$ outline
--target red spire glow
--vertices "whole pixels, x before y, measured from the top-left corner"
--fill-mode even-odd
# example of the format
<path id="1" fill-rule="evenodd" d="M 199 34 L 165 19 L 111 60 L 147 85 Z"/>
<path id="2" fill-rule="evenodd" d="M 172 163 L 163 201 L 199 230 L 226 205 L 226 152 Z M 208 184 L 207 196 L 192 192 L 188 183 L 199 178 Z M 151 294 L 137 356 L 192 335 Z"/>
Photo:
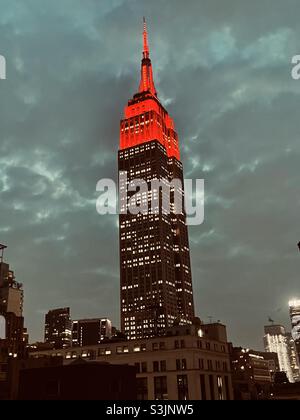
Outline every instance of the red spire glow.
<path id="1" fill-rule="evenodd" d="M 148 38 L 147 27 L 145 16 L 143 19 L 144 24 L 143 37 L 144 41 L 143 58 L 149 58 L 150 54 L 148 42 Z"/>
<path id="2" fill-rule="evenodd" d="M 152 64 L 150 58 L 147 27 L 145 18 L 144 17 L 143 34 L 143 56 L 141 70 L 141 80 L 138 93 L 128 102 L 128 106 L 125 109 L 125 118 L 121 121 L 120 142 L 120 148 L 125 149 L 154 140 L 158 141 L 165 147 L 169 157 L 174 157 L 180 160 L 180 155 L 178 141 L 178 136 L 175 130 L 173 119 L 169 115 L 158 99 L 153 77 Z"/>
<path id="3" fill-rule="evenodd" d="M 143 55 L 141 73 L 141 80 L 139 90 L 139 92 L 145 92 L 149 91 L 152 95 L 157 96 L 157 93 L 155 88 L 153 76 L 152 65 L 150 58 L 150 52 L 149 48 L 148 39 L 147 27 L 145 18 L 144 17 L 143 24 L 144 22 L 143 31 Z"/>

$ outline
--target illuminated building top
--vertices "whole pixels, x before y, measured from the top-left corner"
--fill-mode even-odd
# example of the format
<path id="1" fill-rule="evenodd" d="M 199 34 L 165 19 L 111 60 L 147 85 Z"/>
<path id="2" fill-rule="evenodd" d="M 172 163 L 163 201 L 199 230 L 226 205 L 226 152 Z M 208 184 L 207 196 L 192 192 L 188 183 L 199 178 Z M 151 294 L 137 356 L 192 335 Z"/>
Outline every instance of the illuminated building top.
<path id="1" fill-rule="evenodd" d="M 141 79 L 138 93 L 134 95 L 133 99 L 129 100 L 128 104 L 125 108 L 124 114 L 124 118 L 121 122 L 120 133 L 120 149 L 123 150 L 137 145 L 155 140 L 159 141 L 165 148 L 169 157 L 174 157 L 180 161 L 180 156 L 178 138 L 173 120 L 158 99 L 153 76 L 152 63 L 151 63 L 147 28 L 145 19 L 144 18 L 143 39 L 143 55 L 141 67 Z"/>

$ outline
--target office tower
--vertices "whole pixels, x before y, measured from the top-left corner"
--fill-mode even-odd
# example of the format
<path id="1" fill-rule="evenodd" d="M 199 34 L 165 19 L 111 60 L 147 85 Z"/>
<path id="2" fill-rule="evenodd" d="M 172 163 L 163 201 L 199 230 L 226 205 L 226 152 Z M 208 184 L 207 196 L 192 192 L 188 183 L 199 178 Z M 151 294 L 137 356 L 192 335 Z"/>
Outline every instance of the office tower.
<path id="1" fill-rule="evenodd" d="M 5 343 L 2 341 L 2 347 L 5 347 L 9 355 L 16 357 L 23 355 L 24 351 L 24 335 L 23 300 L 23 287 L 21 283 L 17 282 L 14 273 L 10 268 L 9 264 L 4 262 L 4 250 L 8 247 L 0 244 L 0 310 L 2 330 L 1 336 L 0 338 L 5 339 Z M 3 331 L 3 326 L 5 322 L 5 331 Z"/>
<path id="2" fill-rule="evenodd" d="M 10 270 L 10 265 L 4 262 L 4 252 L 6 246 L 0 244 L 0 399 L 8 399 L 11 397 L 13 378 L 13 365 L 10 359 L 20 359 L 25 357 L 26 351 L 26 343 L 24 337 L 24 319 L 22 315 L 23 309 L 23 292 L 22 285 L 16 281 L 13 271 Z"/>
<path id="3" fill-rule="evenodd" d="M 291 331 L 293 339 L 295 343 L 296 348 L 299 362 L 300 362 L 300 299 L 294 299 L 289 302 L 290 313 L 290 317 L 292 326 L 292 331 Z"/>
<path id="4" fill-rule="evenodd" d="M 72 322 L 70 316 L 70 309 L 68 308 L 59 309 L 51 310 L 46 314 L 45 319 L 45 342 L 53 345 L 54 349 L 59 349 L 63 348 L 70 347 L 72 343 Z"/>
<path id="5" fill-rule="evenodd" d="M 280 325 L 270 325 L 265 327 L 264 344 L 266 352 L 272 352 L 277 353 L 278 357 L 279 365 L 281 371 L 286 373 L 287 377 L 290 382 L 294 382 L 294 379 L 290 361 L 289 351 L 289 347 L 286 335 L 285 328 Z"/>
<path id="6" fill-rule="evenodd" d="M 297 352 L 296 345 L 291 333 L 287 333 L 286 335 L 289 352 L 289 354 L 290 362 L 294 380 L 295 382 L 299 382 L 300 380 L 299 362 Z"/>
<path id="7" fill-rule="evenodd" d="M 14 313 L 18 317 L 22 317 L 23 311 L 23 285 L 17 282 L 15 278 L 14 272 L 10 270 L 9 264 L 3 262 L 3 260 L 0 260 L 0 313 Z"/>
<path id="8" fill-rule="evenodd" d="M 120 238 L 120 270 L 121 330 L 131 339 L 145 338 L 163 334 L 166 328 L 172 326 L 175 322 L 181 324 L 190 324 L 194 317 L 194 307 L 188 234 L 184 204 L 181 212 L 175 210 L 175 192 L 183 204 L 184 200 L 184 187 L 173 187 L 169 195 L 164 188 L 157 187 L 154 181 L 160 181 L 162 185 L 167 185 L 176 179 L 183 181 L 183 168 L 180 158 L 178 137 L 172 119 L 159 100 L 154 82 L 149 50 L 146 24 L 144 23 L 143 39 L 144 45 L 139 90 L 128 103 L 120 128 L 119 170 L 120 174 L 120 208 L 121 212 L 119 220 Z M 129 210 L 129 203 L 132 199 L 146 207 L 148 211 L 133 215 Z M 146 183 L 147 191 L 128 192 L 131 183 L 134 188 L 137 179 L 141 179 Z"/>
<path id="9" fill-rule="evenodd" d="M 92 319 L 74 320 L 72 330 L 72 346 L 82 346 L 96 345 L 100 343 L 104 340 L 111 337 L 112 333 L 112 324 L 110 320 L 106 318 L 100 318 L 96 319 Z"/>

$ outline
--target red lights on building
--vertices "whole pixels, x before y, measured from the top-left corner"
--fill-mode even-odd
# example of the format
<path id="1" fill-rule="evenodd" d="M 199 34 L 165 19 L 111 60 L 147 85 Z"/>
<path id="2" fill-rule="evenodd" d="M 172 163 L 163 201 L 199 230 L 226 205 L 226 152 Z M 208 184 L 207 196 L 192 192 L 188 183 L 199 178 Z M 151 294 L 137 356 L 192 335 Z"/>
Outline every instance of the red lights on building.
<path id="1" fill-rule="evenodd" d="M 143 55 L 141 67 L 141 80 L 138 93 L 129 101 L 124 113 L 126 117 L 121 121 L 120 132 L 120 148 L 121 150 L 155 140 L 158 140 L 165 148 L 169 157 L 174 157 L 180 160 L 180 156 L 178 140 L 178 136 L 176 132 L 173 120 L 169 115 L 158 99 L 156 89 L 154 83 L 153 73 L 148 41 L 148 37 L 146 23 L 144 18 L 143 43 Z"/>

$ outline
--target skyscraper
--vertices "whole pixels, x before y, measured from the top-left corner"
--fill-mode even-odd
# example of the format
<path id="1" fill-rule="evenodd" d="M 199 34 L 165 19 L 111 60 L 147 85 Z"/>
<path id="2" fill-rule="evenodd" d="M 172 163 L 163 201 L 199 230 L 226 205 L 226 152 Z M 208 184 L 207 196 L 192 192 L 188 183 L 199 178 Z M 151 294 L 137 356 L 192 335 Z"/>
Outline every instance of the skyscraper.
<path id="1" fill-rule="evenodd" d="M 9 399 L 11 390 L 12 378 L 12 371 L 13 367 L 9 359 L 23 358 L 26 353 L 24 337 L 23 299 L 23 292 L 22 285 L 16 281 L 14 274 L 9 265 L 4 262 L 3 255 L 6 246 L 0 244 L 0 399 Z"/>
<path id="2" fill-rule="evenodd" d="M 300 381 L 300 377 L 299 364 L 297 352 L 296 345 L 291 333 L 287 333 L 286 336 L 287 341 L 288 345 L 290 362 L 294 380 L 295 382 L 299 382 Z"/>
<path id="3" fill-rule="evenodd" d="M 70 316 L 70 309 L 68 308 L 59 309 L 51 310 L 46 314 L 45 319 L 45 342 L 53 345 L 55 349 L 59 349 L 69 347 L 71 347 L 72 341 L 72 322 Z"/>
<path id="4" fill-rule="evenodd" d="M 300 299 L 294 299 L 289 302 L 290 313 L 290 317 L 292 325 L 292 336 L 295 343 L 296 348 L 299 362 L 300 360 Z"/>
<path id="5" fill-rule="evenodd" d="M 190 323 L 194 317 L 194 307 L 188 234 L 184 204 L 181 212 L 175 212 L 175 194 L 180 195 L 182 204 L 184 202 L 183 167 L 180 158 L 179 143 L 173 120 L 158 99 L 154 81 L 149 49 L 146 24 L 144 19 L 143 44 L 143 54 L 139 90 L 128 103 L 120 128 L 119 173 L 123 175 L 120 184 L 120 192 L 125 194 L 120 195 L 120 267 L 121 329 L 131 339 L 135 339 L 163 334 L 165 329 L 177 322 L 183 324 Z M 129 203 L 134 194 L 136 202 L 147 206 L 148 212 L 133 214 L 129 212 Z M 181 187 L 172 187 L 170 195 L 162 188 L 153 185 L 153 181 L 159 181 L 161 185 L 168 185 L 176 179 L 181 181 Z M 126 192 L 135 186 L 136 179 L 141 179 L 146 182 L 148 191 Z M 156 212 L 151 211 L 153 200 L 157 200 Z"/>
<path id="6" fill-rule="evenodd" d="M 277 353 L 280 369 L 283 372 L 285 372 L 290 382 L 294 382 L 294 378 L 291 365 L 289 350 L 289 344 L 286 336 L 286 332 L 284 327 L 280 325 L 269 325 L 264 328 L 265 332 L 264 339 L 264 343 L 266 352 L 272 352 Z"/>
<path id="7" fill-rule="evenodd" d="M 83 346 L 96 345 L 100 343 L 105 339 L 110 338 L 112 334 L 112 324 L 110 320 L 106 318 L 99 318 L 95 319 L 90 319 L 74 320 L 72 323 L 72 346 Z"/>
<path id="8" fill-rule="evenodd" d="M 18 317 L 22 317 L 23 311 L 23 293 L 24 295 L 22 284 L 17 282 L 13 271 L 11 270 L 9 265 L 3 262 L 0 262 L 0 311 L 7 313 L 14 313 Z"/>

